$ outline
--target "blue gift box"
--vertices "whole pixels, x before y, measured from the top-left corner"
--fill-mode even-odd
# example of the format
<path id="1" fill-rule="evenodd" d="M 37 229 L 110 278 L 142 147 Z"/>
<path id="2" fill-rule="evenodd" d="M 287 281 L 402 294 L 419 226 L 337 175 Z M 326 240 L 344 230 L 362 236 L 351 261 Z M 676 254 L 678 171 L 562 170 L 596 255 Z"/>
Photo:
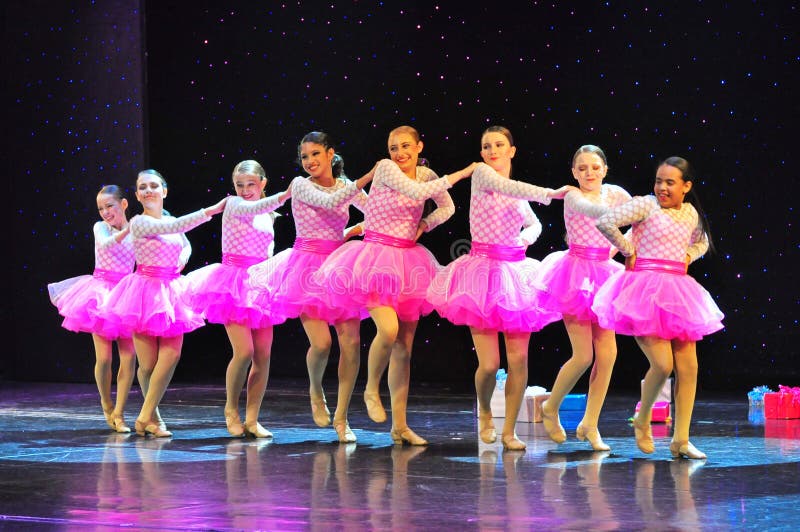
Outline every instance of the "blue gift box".
<path id="1" fill-rule="evenodd" d="M 569 394 L 564 397 L 558 412 L 569 411 L 578 411 L 582 412 L 585 411 L 587 400 L 587 394 Z"/>

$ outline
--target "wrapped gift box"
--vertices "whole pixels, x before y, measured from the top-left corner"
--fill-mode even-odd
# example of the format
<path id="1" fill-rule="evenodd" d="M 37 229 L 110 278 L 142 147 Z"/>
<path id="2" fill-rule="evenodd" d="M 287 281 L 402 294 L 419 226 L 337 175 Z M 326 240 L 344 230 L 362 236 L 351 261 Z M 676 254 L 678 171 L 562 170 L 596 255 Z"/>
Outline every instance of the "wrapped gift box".
<path id="1" fill-rule="evenodd" d="M 538 386 L 527 387 L 520 406 L 520 410 L 517 418 L 517 422 L 529 423 L 533 422 L 533 412 L 532 406 L 529 400 L 536 396 L 544 393 L 545 389 Z M 496 387 L 493 393 L 490 404 L 493 418 L 502 418 L 506 417 L 505 410 L 505 392 L 504 388 Z M 479 411 L 476 404 L 476 416 Z"/>
<path id="2" fill-rule="evenodd" d="M 764 415 L 766 419 L 795 419 L 800 418 L 800 388 L 790 388 L 781 386 L 779 392 L 766 393 L 763 395 L 764 409 Z"/>
<path id="3" fill-rule="evenodd" d="M 664 401 L 657 401 L 653 406 L 651 411 L 652 413 L 651 422 L 671 422 L 671 403 Z M 637 402 L 635 409 L 635 413 L 639 413 L 641 406 L 641 402 Z"/>
<path id="4" fill-rule="evenodd" d="M 657 397 L 655 402 L 666 402 L 671 403 L 673 394 L 672 393 L 672 389 L 673 379 L 669 377 L 664 384 Z M 641 388 L 643 394 L 644 384 L 644 380 L 641 380 Z"/>

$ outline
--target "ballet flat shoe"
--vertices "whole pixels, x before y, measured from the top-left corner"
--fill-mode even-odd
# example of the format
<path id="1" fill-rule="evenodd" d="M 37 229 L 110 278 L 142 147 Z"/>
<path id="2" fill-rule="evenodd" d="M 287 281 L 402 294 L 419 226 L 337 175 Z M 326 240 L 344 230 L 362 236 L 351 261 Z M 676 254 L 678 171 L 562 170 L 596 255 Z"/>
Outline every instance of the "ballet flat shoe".
<path id="1" fill-rule="evenodd" d="M 244 427 L 246 434 L 258 439 L 259 438 L 272 438 L 273 434 L 262 426 L 258 421 L 254 423 L 245 423 Z"/>
<path id="2" fill-rule="evenodd" d="M 608 451 L 612 449 L 603 441 L 597 428 L 598 427 L 589 427 L 580 423 L 576 429 L 576 438 L 581 441 L 588 440 L 594 451 Z"/>
<path id="3" fill-rule="evenodd" d="M 545 408 L 547 401 L 542 402 L 542 421 L 546 432 L 551 440 L 559 444 L 565 442 L 567 438 L 566 433 L 560 422 L 560 420 L 557 411 L 554 415 L 546 413 Z"/>
<path id="4" fill-rule="evenodd" d="M 324 397 L 316 400 L 312 396 L 311 403 L 312 417 L 316 425 L 320 427 L 325 427 L 331 424 L 330 413 L 326 401 Z"/>
<path id="5" fill-rule="evenodd" d="M 372 394 L 365 392 L 364 395 L 364 400 L 369 418 L 376 423 L 384 423 L 387 419 L 387 414 L 381 402 L 380 396 L 377 394 Z"/>
<path id="6" fill-rule="evenodd" d="M 639 423 L 638 418 L 635 417 L 631 422 L 635 432 L 635 437 L 637 446 L 644 454 L 650 454 L 654 452 L 654 443 L 650 424 L 644 425 Z"/>
<path id="7" fill-rule="evenodd" d="M 238 412 L 225 412 L 225 418 L 227 430 L 231 436 L 238 437 L 245 437 L 245 428 L 239 416 Z"/>
<path id="8" fill-rule="evenodd" d="M 407 443 L 413 446 L 423 446 L 428 445 L 428 441 L 418 435 L 408 427 L 399 430 L 391 429 L 390 435 L 394 443 L 400 445 Z"/>
<path id="9" fill-rule="evenodd" d="M 519 439 L 516 434 L 512 434 L 508 435 L 503 435 L 501 440 L 504 450 L 511 451 L 524 451 L 526 448 L 526 444 Z"/>
<path id="10" fill-rule="evenodd" d="M 479 436 L 482 442 L 489 444 L 496 442 L 497 438 L 497 434 L 491 415 L 487 417 L 481 416 L 479 418 Z"/>
<path id="11" fill-rule="evenodd" d="M 113 409 L 109 410 L 103 410 L 104 416 L 107 423 L 110 428 L 115 429 L 114 423 L 113 420 Z"/>
<path id="12" fill-rule="evenodd" d="M 121 417 L 112 417 L 113 430 L 118 433 L 130 433 L 131 431 L 130 427 L 125 423 L 124 419 L 120 416 Z"/>
<path id="13" fill-rule="evenodd" d="M 348 421 L 334 421 L 333 424 L 334 430 L 336 431 L 339 443 L 354 443 L 358 440 L 356 436 L 349 426 Z"/>
<path id="14" fill-rule="evenodd" d="M 674 441 L 670 443 L 670 452 L 674 458 L 683 458 L 701 460 L 707 458 L 706 454 L 699 450 L 692 444 L 688 441 L 684 442 L 678 442 Z"/>
<path id="15" fill-rule="evenodd" d="M 143 436 L 151 435 L 157 438 L 164 438 L 171 437 L 172 433 L 166 430 L 162 430 L 158 422 L 154 420 L 144 421 L 144 422 L 137 419 L 135 422 L 135 430 L 138 435 Z"/>

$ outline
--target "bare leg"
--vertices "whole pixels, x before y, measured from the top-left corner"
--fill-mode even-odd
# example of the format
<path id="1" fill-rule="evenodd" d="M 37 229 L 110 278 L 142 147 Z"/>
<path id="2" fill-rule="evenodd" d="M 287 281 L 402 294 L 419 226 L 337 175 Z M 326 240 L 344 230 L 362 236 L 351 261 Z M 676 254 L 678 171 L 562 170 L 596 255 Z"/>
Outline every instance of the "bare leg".
<path id="1" fill-rule="evenodd" d="M 376 334 L 369 348 L 367 382 L 365 388 L 364 396 L 370 418 L 374 421 L 379 422 L 385 421 L 386 415 L 380 400 L 380 382 L 384 372 L 388 366 L 394 345 L 397 339 L 400 325 L 395 309 L 385 306 L 374 308 L 369 311 L 377 329 Z"/>
<path id="2" fill-rule="evenodd" d="M 360 320 L 349 320 L 335 324 L 340 350 L 340 357 L 338 369 L 338 391 L 337 402 L 334 417 L 334 422 L 339 421 L 347 422 L 347 414 L 351 398 L 360 367 Z"/>
<path id="3" fill-rule="evenodd" d="M 95 351 L 95 357 L 94 374 L 96 383 L 100 396 L 102 410 L 110 427 L 113 428 L 113 422 L 111 418 L 114 408 L 114 404 L 111 391 L 112 377 L 112 351 L 113 345 L 112 341 L 96 334 L 92 334 Z"/>
<path id="4" fill-rule="evenodd" d="M 183 334 L 172 337 L 157 337 L 158 349 L 155 363 L 150 376 L 149 385 L 137 422 L 147 422 L 154 419 L 155 410 L 158 406 L 170 382 L 180 358 L 183 339 Z M 139 346 L 136 341 L 137 335 L 133 337 L 139 353 Z"/>
<path id="5" fill-rule="evenodd" d="M 300 319 L 310 343 L 306 358 L 307 367 L 309 378 L 309 393 L 312 410 L 312 416 L 317 426 L 327 426 L 330 422 L 330 414 L 327 407 L 322 383 L 330 352 L 332 341 L 328 324 L 322 320 L 312 319 L 304 315 Z"/>
<path id="6" fill-rule="evenodd" d="M 672 443 L 670 447 L 674 456 L 685 456 L 689 458 L 706 458 L 705 454 L 695 448 L 689 442 L 689 436 L 690 426 L 696 394 L 696 390 L 698 366 L 696 351 L 696 343 L 692 341 L 673 340 L 672 344 L 674 359 L 676 379 L 675 390 L 675 416 Z"/>
<path id="7" fill-rule="evenodd" d="M 226 401 L 224 409 L 224 413 L 228 430 L 231 435 L 240 436 L 244 435 L 244 428 L 241 422 L 238 411 L 241 393 L 247 378 L 247 372 L 253 360 L 254 344 L 251 329 L 246 325 L 231 323 L 224 325 L 233 350 L 233 354 L 226 371 Z"/>
<path id="8" fill-rule="evenodd" d="M 273 338 L 273 327 L 269 326 L 264 328 L 252 330 L 252 336 L 255 344 L 254 354 L 247 384 L 245 426 L 249 427 L 258 422 L 259 414 L 268 381 L 271 357 L 271 349 Z"/>
<path id="9" fill-rule="evenodd" d="M 515 428 L 521 404 L 527 386 L 528 374 L 528 352 L 530 333 L 504 333 L 509 371 L 505 387 L 505 397 L 506 415 L 502 435 L 502 443 L 505 448 L 511 450 L 524 450 L 526 445 L 516 437 Z"/>
<path id="10" fill-rule="evenodd" d="M 475 328 L 470 328 L 478 360 L 478 367 L 475 373 L 475 386 L 478 403 L 479 425 L 479 435 L 484 443 L 493 443 L 496 439 L 496 433 L 492 419 L 491 400 L 496 384 L 496 376 L 500 363 L 498 332 L 494 331 Z"/>
<path id="11" fill-rule="evenodd" d="M 655 337 L 636 337 L 637 343 L 649 361 L 650 367 L 645 376 L 642 392 L 640 409 L 633 422 L 636 435 L 637 445 L 642 451 L 648 454 L 654 452 L 654 446 L 650 426 L 653 405 L 666 380 L 672 372 L 673 366 L 673 355 L 670 341 Z"/>
<path id="12" fill-rule="evenodd" d="M 407 442 L 413 445 L 427 445 L 427 441 L 408 427 L 407 420 L 407 406 L 410 383 L 410 363 L 413 341 L 418 322 L 417 320 L 408 322 L 404 321 L 399 322 L 399 329 L 396 342 L 392 348 L 388 374 L 388 383 L 391 397 L 392 417 L 392 439 L 397 443 Z"/>
<path id="13" fill-rule="evenodd" d="M 127 338 L 119 338 L 117 341 L 120 363 L 117 375 L 116 400 L 113 417 L 123 419 L 124 410 L 135 375 L 136 365 L 136 361 L 134 348 L 132 339 Z"/>

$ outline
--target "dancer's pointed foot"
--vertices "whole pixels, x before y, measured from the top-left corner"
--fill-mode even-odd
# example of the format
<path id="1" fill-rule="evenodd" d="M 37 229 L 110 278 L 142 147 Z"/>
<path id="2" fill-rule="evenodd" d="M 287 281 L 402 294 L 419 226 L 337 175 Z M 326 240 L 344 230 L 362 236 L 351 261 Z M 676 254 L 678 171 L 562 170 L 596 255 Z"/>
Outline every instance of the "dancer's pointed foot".
<path id="1" fill-rule="evenodd" d="M 588 440 L 590 443 L 594 451 L 608 451 L 612 449 L 603 441 L 597 428 L 598 427 L 590 427 L 580 423 L 576 429 L 576 437 L 581 441 Z"/>
<path id="2" fill-rule="evenodd" d="M 479 416 L 479 436 L 482 442 L 488 444 L 495 443 L 497 436 L 491 413 L 486 414 L 482 413 Z"/>
<path id="3" fill-rule="evenodd" d="M 245 428 L 241 420 L 238 412 L 234 410 L 225 410 L 224 412 L 226 424 L 227 429 L 230 434 L 235 437 L 243 437 L 245 434 Z"/>
<path id="4" fill-rule="evenodd" d="M 365 392 L 364 393 L 364 399 L 367 409 L 368 415 L 373 422 L 382 423 L 387 420 L 387 413 L 382 405 L 380 395 L 376 393 Z"/>
<path id="5" fill-rule="evenodd" d="M 645 424 L 639 421 L 638 417 L 634 417 L 632 421 L 632 426 L 634 427 L 636 443 L 638 447 L 643 453 L 650 454 L 654 453 L 654 443 L 652 435 L 651 426 L 649 422 Z"/>
<path id="6" fill-rule="evenodd" d="M 330 413 L 324 396 L 317 398 L 311 395 L 311 406 L 313 419 L 316 425 L 321 427 L 325 427 L 331 424 Z"/>
<path id="7" fill-rule="evenodd" d="M 558 411 L 557 409 L 554 413 L 550 412 L 548 402 L 546 399 L 542 404 L 542 420 L 545 430 L 550 438 L 552 440 L 557 443 L 563 443 L 566 439 L 566 433 L 560 422 Z"/>

